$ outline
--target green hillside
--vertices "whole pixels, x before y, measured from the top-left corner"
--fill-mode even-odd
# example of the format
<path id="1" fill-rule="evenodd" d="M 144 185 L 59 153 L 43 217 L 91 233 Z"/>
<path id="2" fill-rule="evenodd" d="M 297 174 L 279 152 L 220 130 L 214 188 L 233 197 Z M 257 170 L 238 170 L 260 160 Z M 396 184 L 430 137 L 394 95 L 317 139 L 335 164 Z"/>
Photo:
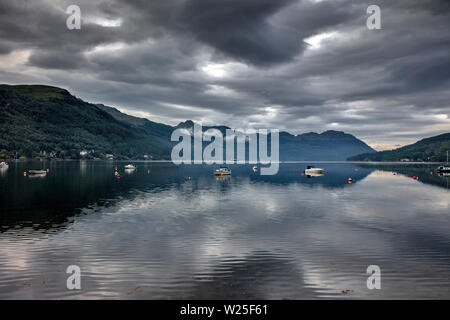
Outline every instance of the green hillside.
<path id="1" fill-rule="evenodd" d="M 143 130 L 119 121 L 95 105 L 87 103 L 73 96 L 66 90 L 54 87 L 38 85 L 20 85 L 16 86 L 0 85 L 0 158 L 9 158 L 13 156 L 38 157 L 51 157 L 76 159 L 81 157 L 79 152 L 88 151 L 84 157 L 91 158 L 105 158 L 106 154 L 113 154 L 115 159 L 142 158 L 146 155 L 156 158 L 166 158 L 169 151 L 167 147 L 156 139 L 151 137 Z"/>
<path id="2" fill-rule="evenodd" d="M 170 142 L 170 138 L 172 133 L 175 128 L 169 125 L 154 122 L 144 118 L 135 117 L 121 112 L 115 108 L 103 105 L 104 104 L 97 104 L 96 106 L 109 114 L 117 120 L 124 123 L 136 128 L 143 129 L 147 134 L 151 136 L 159 142 L 167 147 L 172 147 L 172 143 Z"/>
<path id="3" fill-rule="evenodd" d="M 450 133 L 446 133 L 434 137 L 423 139 L 415 143 L 398 149 L 368 154 L 362 154 L 348 158 L 348 160 L 355 161 L 400 161 L 407 158 L 410 161 L 424 161 L 441 162 L 446 161 L 446 151 L 450 149 Z"/>

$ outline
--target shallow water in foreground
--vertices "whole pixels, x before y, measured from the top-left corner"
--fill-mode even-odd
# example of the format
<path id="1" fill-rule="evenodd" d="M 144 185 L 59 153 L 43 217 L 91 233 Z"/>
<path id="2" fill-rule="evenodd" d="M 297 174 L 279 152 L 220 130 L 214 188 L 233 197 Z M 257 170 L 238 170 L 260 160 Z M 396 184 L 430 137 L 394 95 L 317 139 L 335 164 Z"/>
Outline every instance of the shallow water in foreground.
<path id="1" fill-rule="evenodd" d="M 109 298 L 132 299 L 204 299 L 361 298 L 365 299 L 396 298 L 450 298 L 450 219 L 448 179 L 429 172 L 436 166 L 394 164 L 379 166 L 364 164 L 316 164 L 330 172 L 321 177 L 309 178 L 300 174 L 307 164 L 303 163 L 281 164 L 279 175 L 262 176 L 252 171 L 251 166 L 232 166 L 232 177 L 213 177 L 211 166 L 176 166 L 166 163 L 137 163 L 138 170 L 127 175 L 121 168 L 125 163 L 91 162 L 52 162 L 48 163 L 12 163 L 8 170 L 0 172 L 0 298 L 50 299 Z M 66 289 L 66 267 L 77 264 L 82 272 L 81 290 Z M 369 290 L 366 286 L 368 265 L 378 265 L 381 269 L 381 290 Z M 23 170 L 49 168 L 51 173 L 41 178 L 23 177 Z M 114 176 L 114 166 L 119 166 L 120 180 Z M 350 176 L 354 183 L 347 183 Z"/>

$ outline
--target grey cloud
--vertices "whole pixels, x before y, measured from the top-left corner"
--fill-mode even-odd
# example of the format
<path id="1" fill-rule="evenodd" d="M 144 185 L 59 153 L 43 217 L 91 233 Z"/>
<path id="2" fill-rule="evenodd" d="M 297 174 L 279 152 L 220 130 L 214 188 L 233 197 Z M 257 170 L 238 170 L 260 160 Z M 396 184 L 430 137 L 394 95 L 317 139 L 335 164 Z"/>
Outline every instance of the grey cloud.
<path id="1" fill-rule="evenodd" d="M 147 112 L 173 124 L 184 118 L 205 119 L 235 126 L 252 125 L 262 127 L 276 127 L 293 132 L 322 131 L 329 129 L 345 130 L 364 138 L 405 142 L 407 135 L 410 143 L 426 134 L 450 131 L 450 76 L 450 8 L 448 1 L 424 1 L 412 0 L 397 2 L 382 0 L 370 2 L 382 8 L 382 30 L 370 31 L 365 28 L 367 2 L 344 0 L 315 2 L 311 0 L 246 0 L 188 1 L 176 0 L 154 1 L 132 0 L 77 1 L 83 12 L 83 25 L 80 31 L 69 31 L 65 26 L 65 8 L 73 1 L 33 1 L 21 2 L 5 0 L 0 3 L 0 76 L 8 83 L 45 83 L 65 87 L 84 99 L 113 105 L 122 109 Z M 23 65 L 11 66 L 18 49 L 29 51 L 29 58 Z M 310 37 L 324 33 L 329 35 L 318 48 L 305 43 Z M 97 19 L 121 19 L 121 27 L 104 27 L 95 23 Z M 224 68 L 223 75 L 208 74 L 203 67 L 210 66 Z M 185 106 L 177 109 L 169 104 Z"/>
<path id="2" fill-rule="evenodd" d="M 243 0 L 239 1 L 231 0 L 205 1 L 199 0 L 192 0 L 185 3 L 180 14 L 181 21 L 180 26 L 185 28 L 194 34 L 197 39 L 210 45 L 221 52 L 235 59 L 258 65 L 269 65 L 292 60 L 301 50 L 304 46 L 297 30 L 271 24 L 267 21 L 269 17 L 285 6 L 292 3 L 292 0 L 282 0 L 278 1 L 266 0 Z"/>

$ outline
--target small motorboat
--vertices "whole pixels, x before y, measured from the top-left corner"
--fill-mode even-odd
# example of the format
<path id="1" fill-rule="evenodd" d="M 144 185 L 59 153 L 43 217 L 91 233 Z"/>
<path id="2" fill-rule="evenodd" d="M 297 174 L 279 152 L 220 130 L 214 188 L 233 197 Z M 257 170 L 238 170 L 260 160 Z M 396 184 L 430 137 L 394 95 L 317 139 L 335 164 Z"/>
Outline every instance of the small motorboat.
<path id="1" fill-rule="evenodd" d="M 320 168 L 318 168 L 311 166 L 307 166 L 307 168 L 306 168 L 304 173 L 307 175 L 313 175 L 322 174 L 324 169 Z"/>
<path id="2" fill-rule="evenodd" d="M 435 170 L 439 173 L 450 173 L 450 166 L 440 166 Z"/>
<path id="3" fill-rule="evenodd" d="M 448 154 L 448 150 L 447 153 L 447 161 L 445 166 L 443 165 L 440 166 L 436 169 L 437 173 L 450 173 L 450 168 L 448 158 L 449 158 Z"/>
<path id="4" fill-rule="evenodd" d="M 231 170 L 227 167 L 221 167 L 218 169 L 214 170 L 214 175 L 218 176 L 231 175 Z"/>
<path id="5" fill-rule="evenodd" d="M 137 167 L 131 164 L 129 164 L 123 167 L 125 168 L 123 169 L 128 170 L 135 170 L 136 168 Z"/>
<path id="6" fill-rule="evenodd" d="M 7 169 L 9 167 L 8 163 L 4 162 L 1 162 L 0 165 L 0 169 Z"/>

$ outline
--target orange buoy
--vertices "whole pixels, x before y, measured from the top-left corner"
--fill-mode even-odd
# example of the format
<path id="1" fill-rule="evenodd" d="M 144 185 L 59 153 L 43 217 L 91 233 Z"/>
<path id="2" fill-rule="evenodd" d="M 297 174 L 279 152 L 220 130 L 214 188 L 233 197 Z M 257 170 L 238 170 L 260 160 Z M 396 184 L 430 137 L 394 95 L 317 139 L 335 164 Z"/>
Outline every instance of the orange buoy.
<path id="1" fill-rule="evenodd" d="M 117 167 L 115 167 L 115 171 L 117 171 Z"/>
<path id="2" fill-rule="evenodd" d="M 27 172 L 25 170 L 24 175 L 25 176 L 27 176 Z"/>
<path id="3" fill-rule="evenodd" d="M 352 178 L 348 178 L 348 182 L 351 183 L 353 182 Z"/>

